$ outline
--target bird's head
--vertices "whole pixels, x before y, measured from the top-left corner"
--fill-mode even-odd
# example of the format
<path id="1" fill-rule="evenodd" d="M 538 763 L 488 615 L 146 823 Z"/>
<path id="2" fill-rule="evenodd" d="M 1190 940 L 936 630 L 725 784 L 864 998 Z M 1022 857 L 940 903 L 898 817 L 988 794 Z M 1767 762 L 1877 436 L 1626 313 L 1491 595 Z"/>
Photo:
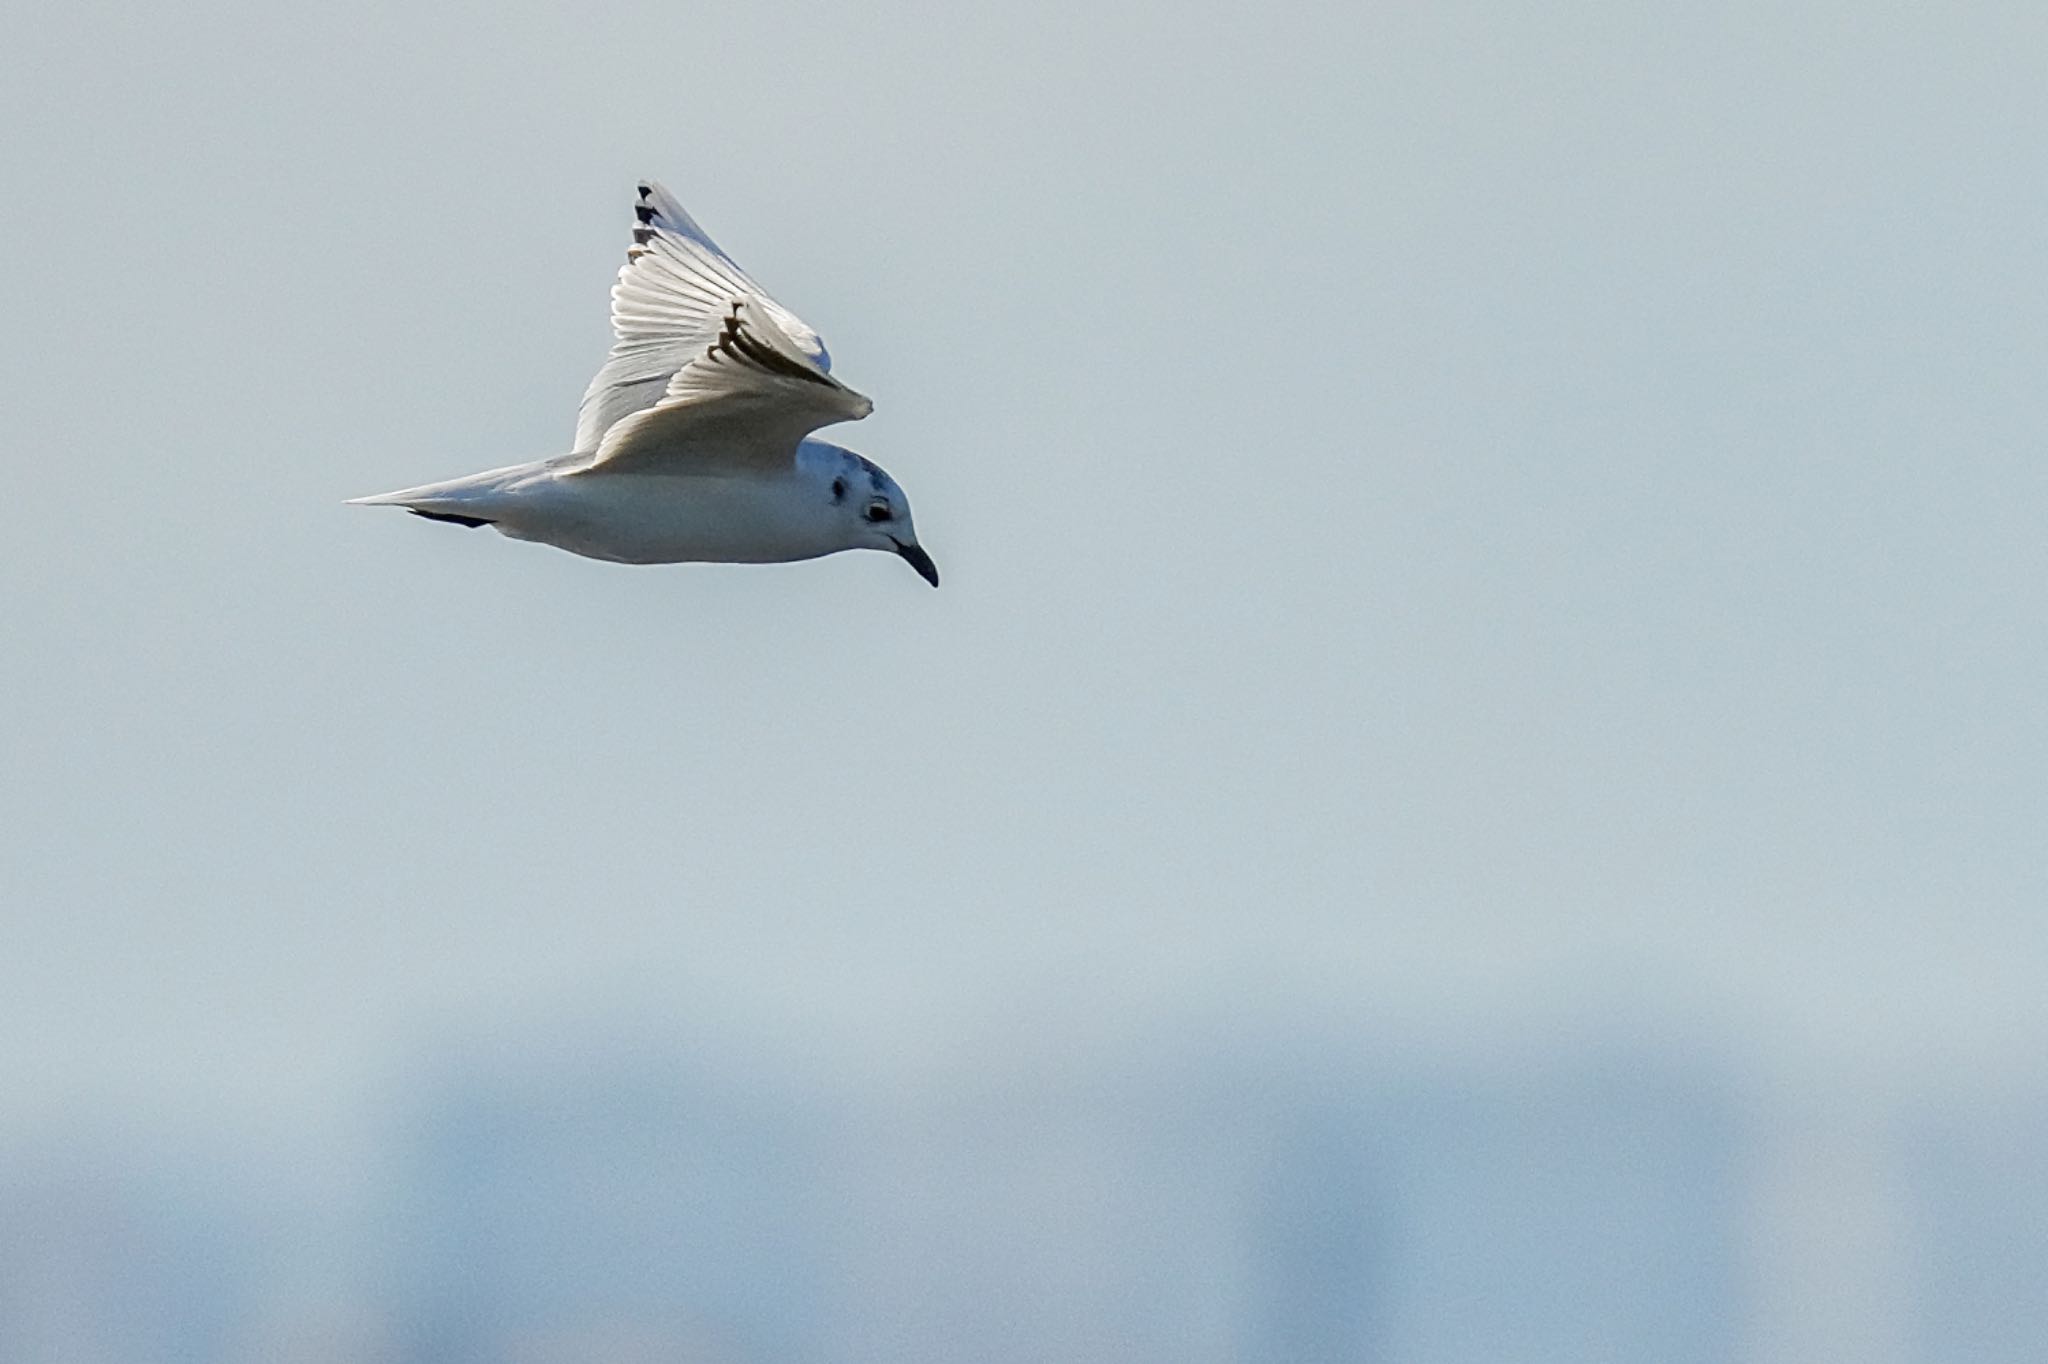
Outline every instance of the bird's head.
<path id="1" fill-rule="evenodd" d="M 939 574 L 929 554 L 919 545 L 907 497 L 893 479 L 877 465 L 848 451 L 849 461 L 834 477 L 831 488 L 835 504 L 849 521 L 848 536 L 854 546 L 885 551 L 900 556 L 933 587 L 939 586 Z"/>

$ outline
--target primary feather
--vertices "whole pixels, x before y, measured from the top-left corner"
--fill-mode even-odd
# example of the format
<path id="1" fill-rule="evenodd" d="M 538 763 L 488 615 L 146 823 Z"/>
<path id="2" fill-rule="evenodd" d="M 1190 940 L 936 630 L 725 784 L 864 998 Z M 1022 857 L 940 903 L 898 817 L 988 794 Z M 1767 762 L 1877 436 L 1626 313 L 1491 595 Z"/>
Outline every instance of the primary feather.
<path id="1" fill-rule="evenodd" d="M 829 375 L 830 357 L 817 332 L 776 302 L 719 248 L 665 189 L 652 181 L 639 183 L 632 244 L 611 292 L 614 344 L 607 360 L 588 386 L 580 405 L 574 450 L 594 453 L 605 436 L 620 420 L 662 402 L 677 374 L 718 342 L 737 306 L 752 304 L 759 317 L 747 324 L 754 333 L 779 333 L 769 344 L 792 350 L 819 373 Z"/>

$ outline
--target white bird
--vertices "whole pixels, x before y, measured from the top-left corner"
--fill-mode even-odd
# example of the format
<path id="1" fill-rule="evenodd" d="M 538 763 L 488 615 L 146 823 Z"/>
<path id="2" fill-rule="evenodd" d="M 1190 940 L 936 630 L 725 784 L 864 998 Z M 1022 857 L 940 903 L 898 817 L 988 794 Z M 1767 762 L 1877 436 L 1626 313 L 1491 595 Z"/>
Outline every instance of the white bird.
<path id="1" fill-rule="evenodd" d="M 651 182 L 639 184 L 633 242 L 611 292 L 615 344 L 582 398 L 572 453 L 352 501 L 358 505 L 397 505 L 423 517 L 545 543 L 588 557 L 631 564 L 695 561 L 753 563 L 803 560 L 850 549 L 879 549 L 899 555 L 935 587 L 940 579 L 932 559 L 918 543 L 907 498 L 891 476 L 862 455 L 809 437 L 818 427 L 868 416 L 872 403 L 830 375 L 830 357 L 816 332 L 771 298 L 705 234 L 666 190 Z"/>

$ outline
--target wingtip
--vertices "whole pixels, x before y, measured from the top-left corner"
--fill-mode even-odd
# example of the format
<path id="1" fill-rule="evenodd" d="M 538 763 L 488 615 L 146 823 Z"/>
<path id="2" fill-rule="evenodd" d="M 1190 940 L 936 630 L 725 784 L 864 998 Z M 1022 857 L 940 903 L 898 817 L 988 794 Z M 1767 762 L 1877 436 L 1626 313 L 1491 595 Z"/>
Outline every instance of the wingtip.
<path id="1" fill-rule="evenodd" d="M 666 196 L 658 183 L 650 179 L 641 179 L 637 184 L 634 212 L 636 223 L 632 234 L 633 242 L 628 251 L 628 264 L 632 263 L 646 250 L 656 231 L 656 221 L 663 216 L 661 200 Z"/>

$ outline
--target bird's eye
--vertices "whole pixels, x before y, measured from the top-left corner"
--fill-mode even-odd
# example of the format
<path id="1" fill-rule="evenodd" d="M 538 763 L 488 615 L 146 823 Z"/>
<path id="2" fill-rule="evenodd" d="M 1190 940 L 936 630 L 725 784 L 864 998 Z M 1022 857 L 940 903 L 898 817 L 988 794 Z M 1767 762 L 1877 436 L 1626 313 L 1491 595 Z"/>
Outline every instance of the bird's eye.
<path id="1" fill-rule="evenodd" d="M 871 523 L 885 522 L 891 519 L 893 514 L 888 504 L 878 501 L 870 503 L 865 509 L 864 514 L 866 520 Z"/>
<path id="2" fill-rule="evenodd" d="M 845 478 L 835 478 L 831 485 L 831 491 L 834 502 L 842 502 L 848 489 Z"/>

